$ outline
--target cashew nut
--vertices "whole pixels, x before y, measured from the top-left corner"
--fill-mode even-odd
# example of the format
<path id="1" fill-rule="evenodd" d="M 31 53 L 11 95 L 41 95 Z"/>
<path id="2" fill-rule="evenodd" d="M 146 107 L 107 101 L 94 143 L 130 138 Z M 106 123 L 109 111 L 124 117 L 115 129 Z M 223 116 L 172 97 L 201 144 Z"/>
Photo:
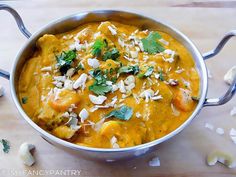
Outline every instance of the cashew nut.
<path id="1" fill-rule="evenodd" d="M 210 153 L 209 153 L 207 157 L 207 163 L 209 166 L 213 166 L 214 165 L 218 162 L 222 163 L 223 164 L 229 168 L 235 168 L 236 166 L 236 159 L 232 156 L 231 155 L 221 151 L 214 151 Z"/>
<path id="2" fill-rule="evenodd" d="M 149 162 L 149 166 L 154 167 L 159 167 L 160 165 L 160 161 L 159 157 L 155 156 L 157 157 L 153 157 Z"/>
<path id="3" fill-rule="evenodd" d="M 1 84 L 0 87 L 0 97 L 4 95 L 4 88 Z"/>
<path id="4" fill-rule="evenodd" d="M 73 87 L 75 89 L 79 89 L 77 88 L 82 87 L 82 89 L 85 87 L 85 83 L 87 79 L 88 75 L 84 73 L 82 74 L 81 74 L 79 78 L 74 82 Z"/>
<path id="5" fill-rule="evenodd" d="M 35 147 L 35 146 L 31 144 L 27 143 L 23 143 L 20 147 L 19 151 L 19 155 L 24 164 L 28 166 L 32 166 L 35 162 L 35 160 L 30 151 L 36 148 Z"/>
<path id="6" fill-rule="evenodd" d="M 232 66 L 234 67 L 230 68 L 224 76 L 224 80 L 227 84 L 231 85 L 233 81 L 236 76 L 236 66 Z"/>

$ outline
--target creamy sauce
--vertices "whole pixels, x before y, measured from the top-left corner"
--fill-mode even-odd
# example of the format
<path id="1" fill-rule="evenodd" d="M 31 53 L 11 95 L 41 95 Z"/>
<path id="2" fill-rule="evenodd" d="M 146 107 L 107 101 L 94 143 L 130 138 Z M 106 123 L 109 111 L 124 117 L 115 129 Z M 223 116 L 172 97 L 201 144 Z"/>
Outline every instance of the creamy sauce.
<path id="1" fill-rule="evenodd" d="M 146 46 L 141 39 L 145 39 L 153 32 L 147 31 L 141 31 L 134 26 L 130 26 L 114 22 L 108 22 L 86 24 L 66 33 L 54 35 L 46 34 L 37 40 L 37 49 L 32 57 L 24 65 L 19 81 L 19 97 L 23 108 L 30 118 L 42 128 L 54 135 L 69 142 L 86 146 L 104 148 L 118 148 L 134 146 L 155 140 L 164 136 L 171 132 L 181 125 L 191 114 L 195 108 L 197 103 L 191 97 L 198 97 L 199 91 L 199 76 L 195 66 L 194 61 L 187 49 L 168 34 L 161 32 L 157 32 L 162 38 L 155 38 L 156 43 L 161 46 L 166 50 L 152 53 L 145 51 Z M 103 95 L 95 93 L 91 87 L 94 83 L 95 79 L 90 71 L 99 70 L 103 72 L 103 76 L 107 79 L 105 84 L 109 91 Z M 63 58 L 62 52 L 72 51 L 76 55 L 68 68 L 61 69 L 62 62 L 58 64 L 60 57 Z M 118 110 L 122 107 L 129 108 L 126 115 L 127 121 L 114 115 L 107 118 L 107 116 L 111 111 Z M 139 70 L 136 72 L 122 73 L 118 74 L 120 68 L 126 66 L 138 66 Z M 103 46 L 101 51 L 97 50 L 95 44 L 99 39 Z M 112 49 L 115 49 L 112 54 Z"/>

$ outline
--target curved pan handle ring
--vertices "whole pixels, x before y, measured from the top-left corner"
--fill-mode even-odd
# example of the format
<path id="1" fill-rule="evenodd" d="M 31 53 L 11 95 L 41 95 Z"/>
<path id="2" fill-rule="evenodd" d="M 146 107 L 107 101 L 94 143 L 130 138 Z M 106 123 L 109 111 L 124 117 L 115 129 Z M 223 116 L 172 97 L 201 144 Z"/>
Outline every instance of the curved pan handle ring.
<path id="1" fill-rule="evenodd" d="M 14 18 L 18 26 L 18 27 L 22 33 L 26 38 L 30 38 L 31 34 L 26 28 L 21 17 L 20 16 L 14 9 L 9 6 L 4 4 L 0 4 L 0 10 L 5 10 L 9 12 Z M 9 80 L 10 78 L 10 73 L 1 69 L 0 70 L 0 77 L 1 77 L 5 78 Z"/>
<path id="2" fill-rule="evenodd" d="M 226 93 L 222 96 L 218 98 L 207 98 L 204 103 L 203 106 L 215 106 L 222 105 L 229 101 L 234 95 L 236 92 L 236 76 L 233 80 L 233 81 Z M 204 60 L 208 59 L 218 54 L 231 37 L 232 37 L 236 36 L 236 30 L 233 30 L 229 32 L 225 34 L 225 35 L 218 44 L 215 49 L 204 54 L 203 55 Z"/>

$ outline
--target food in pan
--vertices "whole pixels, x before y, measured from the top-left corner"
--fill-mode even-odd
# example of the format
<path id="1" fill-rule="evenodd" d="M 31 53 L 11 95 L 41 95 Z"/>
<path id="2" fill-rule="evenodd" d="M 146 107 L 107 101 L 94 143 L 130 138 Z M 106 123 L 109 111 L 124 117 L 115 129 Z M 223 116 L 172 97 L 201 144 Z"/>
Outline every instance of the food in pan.
<path id="1" fill-rule="evenodd" d="M 176 129 L 191 115 L 197 104 L 200 80 L 193 58 L 185 47 L 169 35 L 160 31 L 141 30 L 136 27 L 109 21 L 85 24 L 72 31 L 57 35 L 47 34 L 38 39 L 34 53 L 26 62 L 21 73 L 18 86 L 19 96 L 23 108 L 30 118 L 43 129 L 60 138 L 79 145 L 101 148 L 121 148 L 134 146 L 149 142 L 162 137 Z"/>

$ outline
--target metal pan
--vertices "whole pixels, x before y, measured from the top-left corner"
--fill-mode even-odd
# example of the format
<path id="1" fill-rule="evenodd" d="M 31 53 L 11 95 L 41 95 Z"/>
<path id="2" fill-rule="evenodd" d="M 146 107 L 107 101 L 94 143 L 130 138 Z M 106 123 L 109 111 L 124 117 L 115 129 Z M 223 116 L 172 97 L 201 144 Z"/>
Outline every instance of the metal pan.
<path id="1" fill-rule="evenodd" d="M 102 10 L 79 13 L 56 20 L 45 26 L 40 29 L 32 35 L 25 27 L 21 18 L 15 10 L 6 5 L 0 5 L 0 10 L 5 10 L 9 12 L 13 15 L 20 30 L 28 40 L 18 53 L 16 57 L 10 73 L 6 71 L 0 70 L 0 76 L 10 80 L 11 95 L 16 106 L 22 117 L 47 141 L 52 144 L 86 158 L 91 158 L 95 160 L 101 160 L 109 162 L 123 159 L 127 159 L 140 156 L 155 149 L 157 145 L 167 140 L 176 135 L 185 128 L 200 111 L 203 107 L 210 106 L 218 106 L 226 103 L 232 98 L 236 90 L 236 77 L 232 84 L 224 95 L 218 98 L 207 98 L 208 79 L 206 66 L 204 60 L 208 59 L 218 54 L 223 47 L 230 38 L 236 35 L 236 30 L 231 31 L 224 36 L 214 50 L 202 55 L 188 37 L 173 27 L 164 22 L 146 17 L 142 15 L 124 11 Z M 159 30 L 168 33 L 186 47 L 191 54 L 194 60 L 200 76 L 200 99 L 196 108 L 185 122 L 175 130 L 161 138 L 151 142 L 132 147 L 116 149 L 107 149 L 86 147 L 77 145 L 58 138 L 50 134 L 42 129 L 30 119 L 21 107 L 17 92 L 17 87 L 21 71 L 26 60 L 30 57 L 34 50 L 36 41 L 43 35 L 47 33 L 53 34 L 62 33 L 73 29 L 84 23 L 105 21 L 107 20 L 116 21 L 125 24 L 134 25 L 142 29 Z"/>

